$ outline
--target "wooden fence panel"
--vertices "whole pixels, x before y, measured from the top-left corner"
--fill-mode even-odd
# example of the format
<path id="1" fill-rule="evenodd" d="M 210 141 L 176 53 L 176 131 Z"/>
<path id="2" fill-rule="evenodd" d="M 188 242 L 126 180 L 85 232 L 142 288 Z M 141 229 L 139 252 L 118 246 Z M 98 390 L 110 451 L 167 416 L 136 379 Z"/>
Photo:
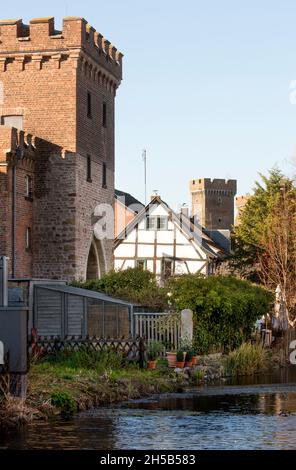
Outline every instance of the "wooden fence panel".
<path id="1" fill-rule="evenodd" d="M 168 349 L 177 350 L 180 344 L 181 328 L 179 319 L 175 316 L 169 313 L 138 313 L 134 313 L 134 329 L 136 336 L 144 337 L 147 343 L 154 341 L 159 341 L 165 343 Z"/>

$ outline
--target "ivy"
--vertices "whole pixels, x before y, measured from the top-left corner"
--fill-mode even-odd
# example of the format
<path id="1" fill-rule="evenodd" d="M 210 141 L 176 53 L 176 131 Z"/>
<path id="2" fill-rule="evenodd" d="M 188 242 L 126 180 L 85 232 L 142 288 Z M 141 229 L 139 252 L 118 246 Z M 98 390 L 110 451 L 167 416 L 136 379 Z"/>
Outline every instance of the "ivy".
<path id="1" fill-rule="evenodd" d="M 188 275 L 173 279 L 169 282 L 170 300 L 178 311 L 188 308 L 193 311 L 194 325 L 194 347 L 200 354 L 204 354 L 213 348 L 222 348 L 226 350 L 231 350 L 237 347 L 249 338 L 253 330 L 255 322 L 270 311 L 273 300 L 273 294 L 263 288 L 246 281 L 229 276 L 210 276 L 206 278 L 196 275 Z"/>

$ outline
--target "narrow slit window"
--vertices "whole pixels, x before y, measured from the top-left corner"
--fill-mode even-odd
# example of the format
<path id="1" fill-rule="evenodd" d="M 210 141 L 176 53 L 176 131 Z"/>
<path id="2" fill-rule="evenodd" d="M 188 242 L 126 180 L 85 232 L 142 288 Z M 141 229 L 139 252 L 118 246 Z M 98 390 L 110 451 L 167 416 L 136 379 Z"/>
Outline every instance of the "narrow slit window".
<path id="1" fill-rule="evenodd" d="M 103 127 L 107 127 L 107 104 L 105 101 L 103 104 L 103 118 L 102 123 Z"/>
<path id="2" fill-rule="evenodd" d="M 27 227 L 26 232 L 26 249 L 27 251 L 31 250 L 32 246 L 32 242 L 31 229 L 30 227 Z"/>
<path id="3" fill-rule="evenodd" d="M 28 199 L 32 199 L 33 195 L 32 182 L 32 177 L 28 175 L 26 175 L 25 178 L 25 197 Z"/>
<path id="4" fill-rule="evenodd" d="M 88 90 L 87 95 L 87 115 L 90 119 L 92 116 L 92 97 L 90 92 Z"/>
<path id="5" fill-rule="evenodd" d="M 88 182 L 92 182 L 92 167 L 91 156 L 89 155 L 87 155 L 87 180 Z"/>
<path id="6" fill-rule="evenodd" d="M 107 164 L 103 163 L 103 167 L 102 182 L 102 187 L 105 188 L 107 187 L 107 170 L 106 165 Z"/>

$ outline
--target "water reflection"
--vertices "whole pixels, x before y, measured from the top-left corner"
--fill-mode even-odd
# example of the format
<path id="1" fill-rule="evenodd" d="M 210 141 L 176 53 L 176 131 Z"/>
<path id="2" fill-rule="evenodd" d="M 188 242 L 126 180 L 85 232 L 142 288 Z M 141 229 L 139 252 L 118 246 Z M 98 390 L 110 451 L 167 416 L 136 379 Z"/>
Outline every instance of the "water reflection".
<path id="1" fill-rule="evenodd" d="M 182 394 L 168 394 L 164 396 L 128 402 L 123 405 L 84 412 L 69 421 L 59 420 L 52 422 L 36 422 L 19 432 L 6 432 L 0 436 L 0 448 L 23 449 L 181 449 L 296 449 L 296 383 L 284 383 L 292 381 L 290 375 L 285 378 L 279 378 L 278 383 L 271 384 L 266 378 L 263 384 L 250 385 L 247 380 L 244 385 L 221 384 L 217 386 L 199 387 L 189 390 Z"/>

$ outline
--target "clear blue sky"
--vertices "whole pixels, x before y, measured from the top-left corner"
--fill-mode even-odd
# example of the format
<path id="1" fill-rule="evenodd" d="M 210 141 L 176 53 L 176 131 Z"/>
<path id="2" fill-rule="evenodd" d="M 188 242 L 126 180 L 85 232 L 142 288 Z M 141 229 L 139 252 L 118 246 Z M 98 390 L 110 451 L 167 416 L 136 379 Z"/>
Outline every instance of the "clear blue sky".
<path id="1" fill-rule="evenodd" d="M 116 186 L 120 189 L 130 192 L 140 199 L 144 198 L 141 150 L 147 147 L 148 165 L 148 193 L 157 188 L 163 198 L 175 208 L 180 203 L 189 202 L 188 181 L 193 178 L 204 177 L 238 178 L 238 193 L 250 192 L 259 171 L 264 173 L 276 163 L 292 176 L 294 168 L 290 161 L 296 153 L 296 106 L 289 102 L 289 83 L 296 78 L 296 1 L 250 0 L 246 2 L 230 0 L 151 0 L 147 1 L 129 0 L 96 1 L 58 0 L 47 2 L 27 0 L 7 2 L 1 5 L 1 18 L 22 17 L 24 21 L 41 16 L 56 16 L 58 28 L 64 15 L 83 16 L 124 53 L 124 79 L 117 95 L 116 136 Z"/>

